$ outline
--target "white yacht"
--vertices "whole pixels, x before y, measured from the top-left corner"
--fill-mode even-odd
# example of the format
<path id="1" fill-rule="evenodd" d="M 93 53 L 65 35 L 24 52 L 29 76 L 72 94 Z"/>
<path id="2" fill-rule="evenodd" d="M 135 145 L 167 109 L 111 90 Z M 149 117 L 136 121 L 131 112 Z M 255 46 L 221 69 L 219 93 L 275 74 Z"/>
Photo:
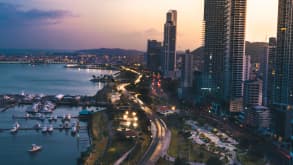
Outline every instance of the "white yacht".
<path id="1" fill-rule="evenodd" d="M 36 152 L 42 149 L 42 146 L 39 146 L 35 144 L 32 144 L 31 150 L 30 148 L 28 151 L 29 152 Z"/>
<path id="2" fill-rule="evenodd" d="M 74 135 L 77 133 L 77 127 L 75 126 L 73 126 L 71 130 L 71 134 Z"/>
<path id="3" fill-rule="evenodd" d="M 49 132 L 53 132 L 54 128 L 53 129 L 53 125 L 50 125 L 47 131 Z"/>
<path id="4" fill-rule="evenodd" d="M 41 124 L 37 122 L 34 127 L 36 129 L 41 129 Z"/>
<path id="5" fill-rule="evenodd" d="M 11 133 L 15 133 L 19 130 L 15 127 L 14 127 L 10 130 Z"/>
<path id="6" fill-rule="evenodd" d="M 48 131 L 47 125 L 46 127 L 45 125 L 42 129 L 42 132 L 45 133 Z"/>
<path id="7" fill-rule="evenodd" d="M 20 125 L 17 121 L 15 124 L 16 129 L 19 129 Z"/>

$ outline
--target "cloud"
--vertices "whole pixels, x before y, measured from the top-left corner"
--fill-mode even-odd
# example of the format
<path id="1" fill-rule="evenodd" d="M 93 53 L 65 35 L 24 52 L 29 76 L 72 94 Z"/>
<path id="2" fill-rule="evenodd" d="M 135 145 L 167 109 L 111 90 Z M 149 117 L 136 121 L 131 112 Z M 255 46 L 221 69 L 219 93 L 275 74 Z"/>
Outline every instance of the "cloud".
<path id="1" fill-rule="evenodd" d="M 11 4 L 7 3 L 0 3 L 0 28 L 5 26 L 12 27 L 16 26 L 33 25 L 41 25 L 46 24 L 44 25 L 53 24 L 57 24 L 62 18 L 69 17 L 73 17 L 73 14 L 68 11 L 62 10 L 42 10 L 38 9 L 22 10 L 20 5 Z"/>

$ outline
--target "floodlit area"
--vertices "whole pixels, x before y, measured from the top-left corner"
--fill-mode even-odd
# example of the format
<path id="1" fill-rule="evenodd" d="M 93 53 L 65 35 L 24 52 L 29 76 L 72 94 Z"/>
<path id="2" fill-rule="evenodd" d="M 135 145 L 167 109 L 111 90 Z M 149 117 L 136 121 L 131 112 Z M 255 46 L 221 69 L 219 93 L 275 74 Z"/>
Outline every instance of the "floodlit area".
<path id="1" fill-rule="evenodd" d="M 189 120 L 184 124 L 191 126 L 191 130 L 189 130 L 191 136 L 189 137 L 194 143 L 205 146 L 206 150 L 207 150 L 221 157 L 221 159 L 227 159 L 232 162 L 235 158 L 236 154 L 236 145 L 239 143 L 231 137 L 224 133 L 208 125 L 200 126 L 199 125 L 196 121 Z"/>

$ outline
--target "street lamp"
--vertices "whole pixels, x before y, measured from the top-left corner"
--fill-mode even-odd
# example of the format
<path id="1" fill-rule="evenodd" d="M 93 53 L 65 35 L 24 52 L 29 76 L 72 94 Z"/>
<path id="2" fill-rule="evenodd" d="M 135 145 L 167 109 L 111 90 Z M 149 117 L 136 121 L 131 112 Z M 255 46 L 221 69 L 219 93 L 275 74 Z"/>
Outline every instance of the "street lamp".
<path id="1" fill-rule="evenodd" d="M 127 120 L 126 119 L 129 117 L 127 115 L 123 115 L 123 119 Z"/>

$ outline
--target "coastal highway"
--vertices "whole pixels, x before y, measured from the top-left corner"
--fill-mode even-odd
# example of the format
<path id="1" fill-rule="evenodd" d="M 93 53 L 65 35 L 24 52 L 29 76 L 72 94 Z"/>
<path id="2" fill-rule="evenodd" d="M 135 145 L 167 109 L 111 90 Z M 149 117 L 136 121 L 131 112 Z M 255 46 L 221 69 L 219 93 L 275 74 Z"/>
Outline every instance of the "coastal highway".
<path id="1" fill-rule="evenodd" d="M 159 159 L 161 157 L 167 154 L 167 150 L 168 150 L 171 139 L 171 133 L 167 127 L 164 121 L 159 118 L 150 108 L 143 103 L 143 101 L 138 98 L 139 94 L 131 95 L 130 96 L 129 92 L 124 88 L 130 84 L 121 84 L 117 86 L 117 89 L 120 90 L 130 98 L 134 99 L 136 101 L 135 102 L 139 103 L 140 107 L 146 114 L 151 124 L 152 140 L 148 148 L 138 163 L 138 164 L 145 165 L 154 165 Z M 138 77 L 135 81 L 135 84 L 137 84 L 141 81 L 142 75 L 142 74 L 132 69 L 124 67 L 123 69 L 130 71 L 138 75 Z"/>
<path id="2" fill-rule="evenodd" d="M 143 156 L 140 161 L 139 164 L 151 165 L 156 163 L 159 159 L 162 156 L 166 155 L 167 151 L 168 150 L 171 138 L 171 134 L 163 120 L 160 119 L 149 107 L 145 106 L 141 100 L 137 97 L 138 95 L 134 95 L 137 96 L 135 97 L 139 103 L 141 107 L 141 108 L 147 115 L 150 120 L 151 125 L 152 139 L 151 143 Z"/>

